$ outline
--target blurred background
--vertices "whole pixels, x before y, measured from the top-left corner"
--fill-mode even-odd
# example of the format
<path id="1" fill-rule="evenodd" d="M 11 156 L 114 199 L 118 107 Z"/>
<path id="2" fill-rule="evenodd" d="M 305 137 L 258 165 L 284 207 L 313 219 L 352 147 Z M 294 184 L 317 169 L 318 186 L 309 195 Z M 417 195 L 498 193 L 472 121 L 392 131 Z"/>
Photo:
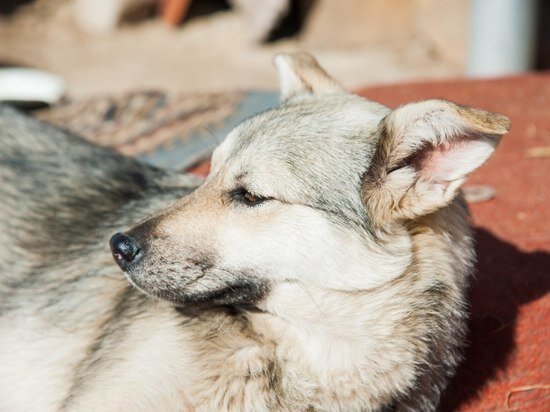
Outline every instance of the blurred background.
<path id="1" fill-rule="evenodd" d="M 272 89 L 276 87 L 276 75 L 270 62 L 274 53 L 281 51 L 306 50 L 313 52 L 330 73 L 351 89 L 372 84 L 485 75 L 498 75 L 550 67 L 549 33 L 550 11 L 548 1 L 526 0 L 178 0 L 1 0 L 0 5 L 0 64 L 34 67 L 58 74 L 65 80 L 70 95 L 79 97 L 141 89 L 194 92 L 246 89 Z"/>

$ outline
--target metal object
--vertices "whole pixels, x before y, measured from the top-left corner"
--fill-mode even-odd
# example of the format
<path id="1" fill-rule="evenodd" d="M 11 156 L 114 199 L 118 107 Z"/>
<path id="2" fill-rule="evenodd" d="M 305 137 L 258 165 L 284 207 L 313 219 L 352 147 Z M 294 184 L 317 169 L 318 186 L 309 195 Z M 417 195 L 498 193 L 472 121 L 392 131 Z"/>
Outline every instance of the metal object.
<path id="1" fill-rule="evenodd" d="M 536 27 L 536 18 L 537 0 L 471 0 L 471 22 L 467 70 L 467 74 L 472 77 L 481 76 L 495 76 L 511 74 L 525 71 L 532 68 Z"/>

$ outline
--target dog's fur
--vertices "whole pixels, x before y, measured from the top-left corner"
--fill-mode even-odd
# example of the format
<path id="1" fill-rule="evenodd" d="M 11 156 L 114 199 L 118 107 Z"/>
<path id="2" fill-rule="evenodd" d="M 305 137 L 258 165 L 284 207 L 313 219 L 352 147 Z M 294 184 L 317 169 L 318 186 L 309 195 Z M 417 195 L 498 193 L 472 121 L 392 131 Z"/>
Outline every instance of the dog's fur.
<path id="1" fill-rule="evenodd" d="M 0 409 L 8 411 L 85 410 L 201 410 L 286 411 L 309 410 L 435 410 L 441 394 L 461 358 L 467 312 L 465 294 L 475 258 L 466 209 L 458 188 L 469 174 L 489 157 L 508 124 L 506 117 L 437 100 L 412 103 L 393 110 L 345 92 L 306 54 L 277 56 L 283 100 L 280 107 L 255 116 L 237 127 L 214 153 L 211 173 L 201 187 L 193 177 L 168 173 L 87 144 L 74 137 L 3 108 L 0 115 Z M 110 235 L 138 223 L 127 234 L 139 244 L 139 256 L 126 267 L 126 276 L 137 288 L 130 287 L 111 259 L 107 244 Z"/>

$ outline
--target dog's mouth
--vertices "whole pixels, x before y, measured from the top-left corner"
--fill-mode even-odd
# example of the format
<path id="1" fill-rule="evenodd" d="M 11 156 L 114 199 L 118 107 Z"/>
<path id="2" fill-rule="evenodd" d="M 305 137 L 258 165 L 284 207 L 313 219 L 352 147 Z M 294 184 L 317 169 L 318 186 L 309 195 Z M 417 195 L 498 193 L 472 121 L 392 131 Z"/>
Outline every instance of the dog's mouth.
<path id="1" fill-rule="evenodd" d="M 225 286 L 221 288 L 198 292 L 189 292 L 184 295 L 182 301 L 182 296 L 178 294 L 175 295 L 170 293 L 160 292 L 159 297 L 162 299 L 168 300 L 174 303 L 183 305 L 188 304 L 203 304 L 226 305 L 250 305 L 255 303 L 262 299 L 267 292 L 267 286 L 254 282 L 243 279 L 239 281 Z"/>
<path id="2" fill-rule="evenodd" d="M 169 302 L 178 306 L 197 305 L 253 305 L 263 299 L 269 291 L 269 283 L 253 271 L 240 270 L 236 271 L 225 269 L 216 265 L 216 258 L 212 256 L 204 256 L 171 261 L 163 254 L 164 250 L 151 250 L 151 246 L 140 237 L 121 233 L 117 233 L 111 238 L 110 245 L 113 257 L 118 266 L 122 269 L 130 283 L 145 294 Z"/>
<path id="3" fill-rule="evenodd" d="M 201 305 L 253 305 L 265 298 L 269 291 L 268 282 L 251 275 L 237 275 L 220 269 L 194 276 L 194 271 L 190 268 L 187 273 L 171 274 L 162 275 L 157 272 L 152 275 L 143 270 L 129 270 L 124 272 L 131 284 L 144 293 L 152 297 L 166 301 L 178 306 Z"/>

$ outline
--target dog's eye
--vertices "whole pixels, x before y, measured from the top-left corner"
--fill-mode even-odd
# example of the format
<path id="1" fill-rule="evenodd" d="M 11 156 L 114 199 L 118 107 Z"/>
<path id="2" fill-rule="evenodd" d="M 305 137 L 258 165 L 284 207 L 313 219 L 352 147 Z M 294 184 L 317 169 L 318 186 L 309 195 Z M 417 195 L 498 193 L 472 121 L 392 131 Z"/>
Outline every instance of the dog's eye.
<path id="1" fill-rule="evenodd" d="M 263 197 L 259 196 L 249 192 L 243 188 L 232 191 L 231 194 L 232 199 L 237 201 L 248 206 L 254 206 L 259 204 L 270 199 Z"/>
<path id="2" fill-rule="evenodd" d="M 243 196 L 246 201 L 251 204 L 254 204 L 260 202 L 262 199 L 248 192 L 246 192 Z"/>

